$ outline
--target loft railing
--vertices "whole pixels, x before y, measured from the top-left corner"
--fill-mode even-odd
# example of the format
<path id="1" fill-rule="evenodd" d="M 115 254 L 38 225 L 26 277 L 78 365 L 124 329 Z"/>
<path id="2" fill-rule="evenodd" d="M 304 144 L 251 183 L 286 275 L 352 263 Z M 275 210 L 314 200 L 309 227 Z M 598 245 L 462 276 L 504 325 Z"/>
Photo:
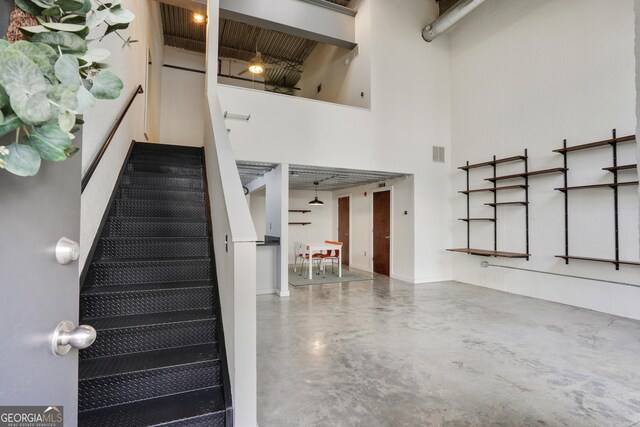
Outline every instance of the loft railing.
<path id="1" fill-rule="evenodd" d="M 113 139 L 116 133 L 137 96 L 144 93 L 142 85 L 140 84 L 130 98 L 125 108 L 119 116 L 102 144 L 96 156 L 90 165 L 82 179 L 81 184 L 81 192 L 83 192 L 88 184 L 97 167 Z"/>

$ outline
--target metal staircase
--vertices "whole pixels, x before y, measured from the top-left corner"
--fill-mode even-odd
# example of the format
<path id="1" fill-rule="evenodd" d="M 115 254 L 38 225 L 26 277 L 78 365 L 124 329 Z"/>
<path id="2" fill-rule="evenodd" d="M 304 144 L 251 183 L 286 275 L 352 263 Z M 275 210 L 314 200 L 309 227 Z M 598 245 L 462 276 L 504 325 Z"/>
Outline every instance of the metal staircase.
<path id="1" fill-rule="evenodd" d="M 198 148 L 141 143 L 134 143 L 91 261 L 81 293 L 80 307 L 81 323 L 91 324 L 97 331 L 97 339 L 92 346 L 80 352 L 79 375 L 79 426 L 232 426 L 232 411 L 227 369 L 224 357 L 224 340 L 220 323 L 220 313 L 211 237 L 202 150 Z"/>

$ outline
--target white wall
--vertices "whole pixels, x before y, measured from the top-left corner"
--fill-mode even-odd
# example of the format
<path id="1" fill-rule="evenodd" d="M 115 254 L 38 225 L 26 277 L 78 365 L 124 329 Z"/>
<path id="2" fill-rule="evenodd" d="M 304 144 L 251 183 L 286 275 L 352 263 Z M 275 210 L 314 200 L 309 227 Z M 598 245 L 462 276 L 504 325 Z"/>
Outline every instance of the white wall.
<path id="1" fill-rule="evenodd" d="M 99 226 L 120 169 L 132 140 L 145 141 L 146 94 L 152 97 L 151 107 L 158 105 L 160 100 L 159 85 L 162 70 L 154 64 L 152 72 L 152 81 L 144 88 L 147 79 L 147 52 L 151 49 L 153 58 L 158 58 L 158 64 L 162 63 L 162 52 L 159 48 L 162 38 L 158 7 L 156 1 L 125 0 L 123 4 L 135 14 L 136 18 L 125 34 L 139 41 L 126 48 L 122 48 L 122 41 L 115 35 L 107 38 L 101 43 L 93 43 L 108 49 L 112 52 L 109 62 L 111 69 L 123 80 L 124 88 L 119 99 L 112 101 L 98 101 L 94 109 L 84 116 L 83 140 L 81 153 L 84 174 L 96 155 L 114 123 L 125 107 L 137 87 L 142 84 L 146 93 L 138 96 L 119 128 L 117 133 L 82 196 L 81 219 L 81 266 L 83 266 Z M 154 108 L 151 112 L 151 135 L 156 134 L 158 111 Z"/>
<path id="2" fill-rule="evenodd" d="M 295 259 L 294 242 L 322 242 L 333 239 L 335 236 L 334 230 L 333 213 L 335 206 L 332 192 L 322 191 L 318 191 L 318 198 L 325 203 L 323 206 L 309 206 L 309 201 L 314 199 L 315 195 L 315 191 L 295 190 L 289 190 L 289 210 L 311 210 L 311 213 L 296 213 L 288 212 L 288 222 L 311 222 L 311 225 L 289 225 L 288 250 L 288 263 L 293 264 Z"/>
<path id="3" fill-rule="evenodd" d="M 167 144 L 191 146 L 203 146 L 203 141 L 205 89 L 205 75 L 200 73 L 163 67 L 160 142 Z M 164 64 L 204 71 L 206 69 L 205 62 L 205 55 L 181 49 L 164 46 Z"/>
<path id="4" fill-rule="evenodd" d="M 453 221 L 466 215 L 465 197 L 454 193 L 465 186 L 465 173 L 454 168 L 468 160 L 473 163 L 489 160 L 494 153 L 499 157 L 516 155 L 529 148 L 531 170 L 562 166 L 562 156 L 551 152 L 567 137 L 569 145 L 610 138 L 612 128 L 618 128 L 618 135 L 634 134 L 636 127 L 634 65 L 634 17 L 632 0 L 605 2 L 598 0 L 489 0 L 450 33 L 451 57 L 452 124 L 454 201 Z M 455 280 L 640 319 L 640 288 L 496 268 L 481 269 L 479 257 L 455 254 Z M 530 179 L 530 217 L 531 261 L 498 259 L 489 261 L 504 265 L 601 279 L 640 284 L 638 267 L 623 267 L 617 272 L 612 265 L 574 261 L 568 266 L 553 256 L 564 253 L 564 195 L 553 188 L 562 186 L 562 174 L 555 174 Z M 570 193 L 570 252 L 574 255 L 613 258 L 613 203 L 611 190 L 586 190 Z M 609 182 L 612 177 L 600 169 L 612 164 L 611 149 L 607 147 L 569 154 L 569 185 Z M 638 228 L 638 193 L 634 187 L 620 189 L 620 220 L 621 258 L 636 261 L 640 258 Z M 524 252 L 524 208 L 513 207 L 499 209 L 499 249 Z M 492 224 L 472 224 L 471 246 L 493 249 Z M 491 214 L 492 210 L 484 206 L 492 194 L 472 196 L 472 216 Z M 634 144 L 620 145 L 619 164 L 637 162 Z M 455 247 L 466 246 L 466 226 L 456 221 L 453 228 Z M 471 186 L 482 186 L 482 174 L 491 174 L 491 169 L 476 169 L 471 176 Z M 499 174 L 509 173 L 522 165 L 500 165 Z M 501 194 L 499 200 L 520 199 L 523 193 Z M 637 180 L 636 172 L 625 172 L 621 180 Z"/>
<path id="5" fill-rule="evenodd" d="M 448 39 L 443 38 L 427 45 L 420 36 L 421 28 L 437 16 L 436 3 L 420 0 L 391 0 L 371 3 L 371 42 L 371 111 L 306 99 L 272 94 L 220 85 L 218 90 L 224 110 L 253 115 L 250 122 L 227 121 L 236 159 L 400 172 L 413 174 L 414 201 L 407 225 L 409 235 L 415 235 L 415 240 L 402 242 L 397 255 L 406 261 L 394 273 L 413 281 L 424 282 L 451 278 L 451 257 L 444 251 L 451 244 L 451 206 L 450 163 L 436 164 L 431 162 L 431 145 L 441 145 L 449 148 L 450 131 Z M 407 79 L 406 67 L 397 66 L 405 63 L 409 56 L 415 68 L 428 71 L 420 78 Z"/>
<path id="6" fill-rule="evenodd" d="M 365 108 L 371 108 L 371 35 L 371 0 L 363 0 L 359 7 L 355 20 L 355 31 L 358 48 L 354 51 L 325 44 L 318 44 L 304 63 L 302 77 L 297 86 L 301 89 L 296 95 L 303 97 L 348 105 Z M 318 94 L 317 87 L 322 83 L 322 91 Z M 349 64 L 344 63 L 348 58 Z"/>

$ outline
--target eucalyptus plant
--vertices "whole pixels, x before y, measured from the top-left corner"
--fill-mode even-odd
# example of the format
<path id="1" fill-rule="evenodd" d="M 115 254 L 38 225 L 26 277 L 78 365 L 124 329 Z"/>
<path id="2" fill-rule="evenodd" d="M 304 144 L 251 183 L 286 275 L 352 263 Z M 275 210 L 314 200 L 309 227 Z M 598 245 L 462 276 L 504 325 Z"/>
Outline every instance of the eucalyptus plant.
<path id="1" fill-rule="evenodd" d="M 33 176 L 39 171 L 42 159 L 50 161 L 63 161 L 79 150 L 72 145 L 73 134 L 83 122 L 79 116 L 90 111 L 98 99 L 116 100 L 123 88 L 123 83 L 114 73 L 108 70 L 105 62 L 110 55 L 107 49 L 90 47 L 89 33 L 100 40 L 111 34 L 119 36 L 127 46 L 136 40 L 126 39 L 119 32 L 128 28 L 135 17 L 133 13 L 122 6 L 122 0 L 103 2 L 96 0 L 15 0 L 16 6 L 36 18 L 38 25 L 19 28 L 24 39 L 12 43 L 0 38 L 0 137 L 15 132 L 15 141 L 7 146 L 0 146 L 0 167 L 18 176 Z"/>

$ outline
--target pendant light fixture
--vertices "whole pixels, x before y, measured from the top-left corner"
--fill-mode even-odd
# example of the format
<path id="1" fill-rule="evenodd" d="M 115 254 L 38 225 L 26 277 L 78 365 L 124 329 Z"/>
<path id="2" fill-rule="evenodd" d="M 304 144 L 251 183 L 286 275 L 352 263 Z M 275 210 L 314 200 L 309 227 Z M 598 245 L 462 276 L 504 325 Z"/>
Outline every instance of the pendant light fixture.
<path id="1" fill-rule="evenodd" d="M 325 203 L 318 199 L 318 187 L 319 183 L 318 181 L 314 181 L 315 191 L 316 189 L 316 195 L 314 199 L 315 200 L 310 201 L 309 204 L 309 205 L 314 206 L 321 206 Z"/>

